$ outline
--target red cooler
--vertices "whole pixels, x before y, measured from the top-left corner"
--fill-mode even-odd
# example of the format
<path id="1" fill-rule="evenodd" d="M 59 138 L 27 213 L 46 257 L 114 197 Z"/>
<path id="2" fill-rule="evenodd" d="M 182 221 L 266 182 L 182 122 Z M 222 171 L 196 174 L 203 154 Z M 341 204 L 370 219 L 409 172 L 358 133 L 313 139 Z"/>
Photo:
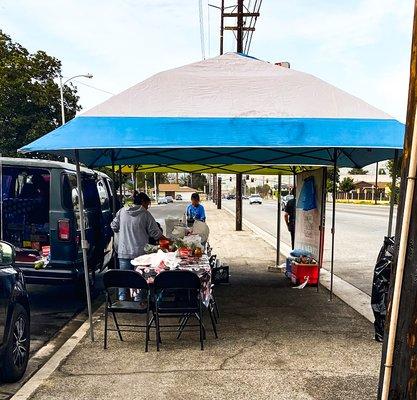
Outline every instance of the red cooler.
<path id="1" fill-rule="evenodd" d="M 308 285 L 313 286 L 317 286 L 319 279 L 319 264 L 301 264 L 293 261 L 292 266 L 292 275 L 291 279 L 294 284 L 301 284 L 305 282 L 308 276 Z"/>

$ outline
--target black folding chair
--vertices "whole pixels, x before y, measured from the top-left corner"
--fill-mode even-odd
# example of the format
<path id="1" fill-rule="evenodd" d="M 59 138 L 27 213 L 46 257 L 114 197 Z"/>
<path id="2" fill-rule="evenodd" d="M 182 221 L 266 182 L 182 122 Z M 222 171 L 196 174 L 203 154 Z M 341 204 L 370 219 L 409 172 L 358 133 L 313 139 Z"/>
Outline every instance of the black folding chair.
<path id="1" fill-rule="evenodd" d="M 150 290 L 147 282 L 141 274 L 137 272 L 128 270 L 109 270 L 103 275 L 103 279 L 106 295 L 104 330 L 104 349 L 107 349 L 107 331 L 117 331 L 120 340 L 123 341 L 121 332 L 140 332 L 141 330 L 128 328 L 145 328 L 145 352 L 148 352 L 149 335 L 149 331 L 151 323 L 149 318 L 150 316 Z M 140 302 L 128 301 L 113 300 L 111 290 L 120 288 L 144 290 L 147 298 L 146 307 L 141 306 Z M 133 314 L 146 314 L 146 325 L 130 324 L 119 324 L 116 317 L 116 313 Z M 116 329 L 108 328 L 108 313 L 112 313 Z M 120 329 L 124 327 L 129 329 Z"/>
<path id="2" fill-rule="evenodd" d="M 158 352 L 161 340 L 161 328 L 170 328 L 163 331 L 168 332 L 178 332 L 178 339 L 186 327 L 199 327 L 201 351 L 204 349 L 204 344 L 205 330 L 202 318 L 202 303 L 200 291 L 201 287 L 201 283 L 199 277 L 194 273 L 190 271 L 165 271 L 156 276 L 154 281 L 155 303 L 156 342 Z M 160 318 L 179 318 L 179 325 L 160 325 Z M 198 321 L 198 325 L 187 325 L 190 317 L 195 317 Z"/>

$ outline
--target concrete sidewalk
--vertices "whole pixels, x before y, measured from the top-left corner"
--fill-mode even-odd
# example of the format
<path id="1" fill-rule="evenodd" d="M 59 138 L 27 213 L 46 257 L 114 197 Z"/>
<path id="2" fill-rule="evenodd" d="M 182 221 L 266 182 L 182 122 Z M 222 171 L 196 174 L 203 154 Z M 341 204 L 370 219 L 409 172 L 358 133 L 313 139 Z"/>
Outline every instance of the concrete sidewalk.
<path id="1" fill-rule="evenodd" d="M 337 299 L 330 303 L 324 288 L 318 294 L 315 288 L 293 289 L 281 274 L 267 272 L 267 267 L 275 264 L 275 250 L 250 231 L 234 232 L 234 219 L 223 210 L 217 210 L 210 204 L 206 206 L 211 231 L 210 242 L 218 256 L 228 262 L 231 267 L 231 286 L 216 287 L 216 295 L 220 308 L 219 340 L 215 340 L 207 320 L 207 339 L 204 352 L 199 350 L 198 335 L 190 332 L 177 341 L 172 334 L 164 333 L 161 351 L 157 353 L 153 342 L 148 353 L 143 352 L 143 334 L 125 334 L 125 341 L 121 342 L 111 332 L 108 350 L 102 350 L 103 324 L 101 320 L 95 324 L 96 342 L 91 343 L 87 335 L 50 377 L 33 395 L 32 399 L 188 399 L 284 399 L 359 400 L 376 398 L 377 383 L 381 346 L 373 341 L 373 326 L 343 302 Z"/>

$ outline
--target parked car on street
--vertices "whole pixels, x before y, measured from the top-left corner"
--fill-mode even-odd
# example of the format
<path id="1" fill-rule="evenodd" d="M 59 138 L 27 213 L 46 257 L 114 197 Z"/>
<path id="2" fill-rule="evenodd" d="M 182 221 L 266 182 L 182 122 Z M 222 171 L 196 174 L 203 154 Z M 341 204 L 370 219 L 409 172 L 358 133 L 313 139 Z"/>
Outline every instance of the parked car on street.
<path id="1" fill-rule="evenodd" d="M 284 211 L 287 204 L 289 200 L 293 199 L 294 197 L 293 195 L 289 194 L 290 195 L 283 196 L 281 199 L 281 210 Z"/>
<path id="2" fill-rule="evenodd" d="M 168 204 L 168 201 L 166 197 L 158 197 L 157 204 Z"/>
<path id="3" fill-rule="evenodd" d="M 262 204 L 262 197 L 258 194 L 254 194 L 249 197 L 249 204 Z"/>
<path id="4" fill-rule="evenodd" d="M 236 199 L 236 196 L 232 194 L 228 194 L 230 195 L 227 195 L 226 199 L 228 200 L 232 200 Z"/>
<path id="5" fill-rule="evenodd" d="M 182 195 L 178 194 L 177 194 L 175 198 L 175 200 L 180 201 L 184 200 L 182 199 Z"/>
<path id="6" fill-rule="evenodd" d="M 4 241 L 0 241 L 0 381 L 5 382 L 15 382 L 21 379 L 25 372 L 28 362 L 30 346 L 30 310 L 28 297 L 22 272 L 18 269 L 14 267 L 15 258 L 16 254 L 14 246 Z"/>
<path id="7" fill-rule="evenodd" d="M 171 196 L 166 196 L 167 203 L 173 203 L 174 201 L 173 197 Z"/>
<path id="8" fill-rule="evenodd" d="M 16 247 L 16 265 L 23 273 L 27 283 L 45 283 L 80 282 L 83 278 L 82 252 L 80 234 L 79 196 L 77 186 L 75 165 L 67 163 L 46 160 L 17 158 L 0 158 L 0 168 L 2 168 L 2 192 L 3 214 L 1 224 L 4 239 Z M 86 223 L 86 238 L 88 242 L 88 263 L 92 277 L 96 271 L 104 269 L 113 257 L 113 236 L 111 228 L 113 200 L 112 185 L 110 178 L 105 173 L 82 168 L 82 183 Z"/>

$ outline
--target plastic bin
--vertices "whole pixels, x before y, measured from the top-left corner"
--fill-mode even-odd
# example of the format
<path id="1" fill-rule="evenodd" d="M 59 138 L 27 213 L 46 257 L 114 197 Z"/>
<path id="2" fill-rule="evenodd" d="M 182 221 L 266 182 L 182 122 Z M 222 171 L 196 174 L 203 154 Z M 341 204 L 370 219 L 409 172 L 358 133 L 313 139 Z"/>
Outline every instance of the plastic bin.
<path id="1" fill-rule="evenodd" d="M 294 261 L 292 263 L 292 274 L 291 279 L 294 284 L 300 284 L 304 283 L 308 276 L 308 286 L 317 286 L 319 279 L 319 269 L 320 269 L 318 264 L 301 264 Z"/>

